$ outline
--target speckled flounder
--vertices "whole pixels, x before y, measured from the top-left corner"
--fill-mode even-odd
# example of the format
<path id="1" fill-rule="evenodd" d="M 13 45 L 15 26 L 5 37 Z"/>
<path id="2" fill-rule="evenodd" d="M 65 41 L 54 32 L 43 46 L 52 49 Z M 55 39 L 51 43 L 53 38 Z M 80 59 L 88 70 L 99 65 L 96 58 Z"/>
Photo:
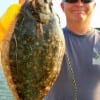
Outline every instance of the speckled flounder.
<path id="1" fill-rule="evenodd" d="M 53 85 L 57 78 L 59 74 L 61 67 L 61 65 L 65 49 L 65 42 L 64 38 L 63 33 L 56 20 L 56 16 L 54 12 L 53 13 L 52 2 L 51 0 L 29 0 L 29 1 L 25 3 L 22 7 L 20 12 L 18 15 L 17 19 L 15 19 L 15 23 L 12 24 L 11 30 L 7 37 L 5 37 L 5 38 L 2 45 L 2 56 L 1 60 L 6 78 L 11 89 L 15 96 L 16 100 L 42 100 L 42 98 L 46 95 Z"/>

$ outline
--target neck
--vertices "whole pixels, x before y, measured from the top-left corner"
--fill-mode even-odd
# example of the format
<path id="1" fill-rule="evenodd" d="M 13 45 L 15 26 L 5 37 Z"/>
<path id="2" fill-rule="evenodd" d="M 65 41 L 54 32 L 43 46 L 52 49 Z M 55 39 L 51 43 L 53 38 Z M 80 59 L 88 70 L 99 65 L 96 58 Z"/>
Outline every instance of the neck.
<path id="1" fill-rule="evenodd" d="M 69 23 L 67 21 L 67 28 L 73 32 L 78 35 L 84 35 L 90 31 L 91 29 L 90 23 L 88 22 L 84 23 L 80 22 L 82 23 L 76 22 L 75 22 L 71 23 L 73 22 Z"/>

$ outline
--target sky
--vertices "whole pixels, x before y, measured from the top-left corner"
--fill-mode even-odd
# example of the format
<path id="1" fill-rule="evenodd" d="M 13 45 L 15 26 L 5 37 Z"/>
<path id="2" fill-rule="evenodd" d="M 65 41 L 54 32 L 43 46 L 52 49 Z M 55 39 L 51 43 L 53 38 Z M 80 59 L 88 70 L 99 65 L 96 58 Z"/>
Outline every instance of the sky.
<path id="1" fill-rule="evenodd" d="M 96 7 L 93 15 L 92 22 L 92 27 L 98 27 L 99 29 L 100 25 L 100 20 L 99 22 L 100 18 L 100 13 L 99 15 L 100 10 L 99 12 L 100 6 L 100 0 L 96 0 Z M 60 6 L 60 1 L 62 0 L 53 0 L 54 6 L 55 11 L 57 12 L 60 18 L 61 22 L 61 27 L 64 27 L 66 24 L 65 16 Z M 13 4 L 18 3 L 18 0 L 0 0 L 0 17 L 4 14 L 9 6 Z"/>

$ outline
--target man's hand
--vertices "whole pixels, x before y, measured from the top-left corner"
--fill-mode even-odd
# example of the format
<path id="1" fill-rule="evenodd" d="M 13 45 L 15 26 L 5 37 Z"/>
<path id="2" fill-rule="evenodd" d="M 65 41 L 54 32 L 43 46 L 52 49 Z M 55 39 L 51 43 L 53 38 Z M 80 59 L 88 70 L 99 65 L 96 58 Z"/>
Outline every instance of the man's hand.
<path id="1" fill-rule="evenodd" d="M 23 5 L 26 0 L 19 0 L 19 3 Z"/>

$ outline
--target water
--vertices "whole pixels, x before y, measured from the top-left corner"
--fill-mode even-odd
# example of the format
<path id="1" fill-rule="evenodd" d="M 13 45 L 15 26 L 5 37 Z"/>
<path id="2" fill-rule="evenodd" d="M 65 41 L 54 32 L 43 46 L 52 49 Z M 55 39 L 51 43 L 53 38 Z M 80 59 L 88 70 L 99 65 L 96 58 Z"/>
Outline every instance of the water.
<path id="1" fill-rule="evenodd" d="M 10 90 L 4 75 L 3 72 L 1 65 L 0 66 L 0 100 L 14 100 L 14 97 L 11 91 L 12 90 Z"/>

